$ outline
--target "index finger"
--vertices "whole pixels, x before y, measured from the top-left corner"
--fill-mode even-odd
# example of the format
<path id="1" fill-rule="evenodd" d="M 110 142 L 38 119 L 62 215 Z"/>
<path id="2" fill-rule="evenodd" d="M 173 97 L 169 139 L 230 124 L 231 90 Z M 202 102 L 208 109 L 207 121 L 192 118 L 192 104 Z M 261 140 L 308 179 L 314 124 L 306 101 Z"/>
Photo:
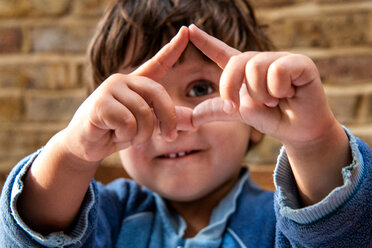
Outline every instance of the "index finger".
<path id="1" fill-rule="evenodd" d="M 141 76 L 145 76 L 155 81 L 157 81 L 163 77 L 167 72 L 177 61 L 185 49 L 189 41 L 189 33 L 187 27 L 181 27 L 178 33 L 172 39 L 172 40 L 161 49 L 150 59 L 143 64 L 130 74 Z"/>
<path id="2" fill-rule="evenodd" d="M 190 41 L 202 52 L 213 61 L 221 68 L 224 69 L 224 68 L 231 57 L 241 53 L 240 51 L 229 46 L 220 40 L 208 34 L 200 29 L 196 25 L 192 24 L 189 26 L 190 34 Z"/>

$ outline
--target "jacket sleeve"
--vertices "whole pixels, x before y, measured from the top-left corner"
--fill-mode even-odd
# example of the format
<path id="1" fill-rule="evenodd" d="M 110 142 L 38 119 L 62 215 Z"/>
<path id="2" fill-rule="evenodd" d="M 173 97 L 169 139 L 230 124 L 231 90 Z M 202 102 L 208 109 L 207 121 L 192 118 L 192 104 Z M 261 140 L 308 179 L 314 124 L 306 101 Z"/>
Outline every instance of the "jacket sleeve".
<path id="1" fill-rule="evenodd" d="M 91 184 L 86 195 L 78 217 L 74 226 L 68 234 L 61 232 L 57 232 L 44 236 L 30 229 L 22 220 L 17 210 L 17 200 L 23 189 L 23 177 L 35 159 L 41 151 L 41 149 L 20 161 L 11 171 L 3 187 L 0 200 L 0 244 L 5 247 L 81 247 L 87 243 L 92 242 L 91 237 L 97 224 L 97 219 L 96 188 L 94 183 Z"/>
<path id="2" fill-rule="evenodd" d="M 274 182 L 276 186 L 275 199 L 274 203 L 277 220 L 276 237 L 276 247 L 372 247 L 372 152 L 368 145 L 361 140 L 354 137 L 346 128 L 345 130 L 349 137 L 349 142 L 352 153 L 353 159 L 352 163 L 342 169 L 344 184 L 336 188 L 327 196 L 321 201 L 313 205 L 302 208 L 299 207 L 298 193 L 295 181 L 286 155 L 284 149 L 282 149 L 274 175 Z"/>
<path id="3" fill-rule="evenodd" d="M 64 247 L 68 248 L 77 247 L 113 247 L 118 237 L 123 219 L 128 216 L 144 211 L 148 211 L 154 207 L 153 194 L 133 181 L 124 179 L 119 179 L 114 181 L 107 185 L 92 180 L 84 199 L 79 213 L 72 227 L 69 232 L 57 232 L 51 233 L 46 236 L 36 232 L 28 227 L 23 221 L 17 211 L 17 200 L 23 189 L 23 177 L 41 151 L 41 149 L 20 161 L 12 170 L 4 184 L 0 200 L 0 241 L 1 247 Z"/>

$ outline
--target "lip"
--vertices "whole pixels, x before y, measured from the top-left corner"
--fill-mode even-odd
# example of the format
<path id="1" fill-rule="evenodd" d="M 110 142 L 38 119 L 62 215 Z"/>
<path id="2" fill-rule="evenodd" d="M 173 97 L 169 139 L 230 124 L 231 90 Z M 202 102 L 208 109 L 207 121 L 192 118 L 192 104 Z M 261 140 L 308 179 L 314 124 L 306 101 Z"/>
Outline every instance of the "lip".
<path id="1" fill-rule="evenodd" d="M 201 152 L 203 150 L 197 149 L 184 149 L 186 150 L 175 151 L 170 152 L 166 152 L 162 154 L 155 157 L 157 159 L 169 159 L 173 160 L 180 159 L 192 156 L 193 155 Z"/>

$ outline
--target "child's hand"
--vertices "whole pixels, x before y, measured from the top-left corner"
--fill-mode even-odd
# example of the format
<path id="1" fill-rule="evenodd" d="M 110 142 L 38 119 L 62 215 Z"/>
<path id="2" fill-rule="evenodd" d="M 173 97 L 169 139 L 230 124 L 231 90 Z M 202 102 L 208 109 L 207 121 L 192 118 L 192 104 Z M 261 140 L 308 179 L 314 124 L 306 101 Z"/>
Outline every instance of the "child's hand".
<path id="1" fill-rule="evenodd" d="M 334 188 L 342 184 L 341 168 L 350 162 L 350 151 L 347 137 L 341 126 L 334 117 L 327 103 L 326 98 L 316 66 L 309 57 L 283 52 L 248 52 L 242 53 L 200 30 L 194 24 L 189 27 L 190 33 L 190 41 L 207 56 L 222 68 L 223 72 L 220 79 L 220 98 L 210 99 L 196 106 L 193 112 L 193 125 L 198 126 L 210 121 L 221 120 L 240 120 L 260 131 L 278 139 L 284 144 L 304 205 L 310 204 L 320 200 Z M 315 177 L 318 183 L 313 185 Z"/>
<path id="2" fill-rule="evenodd" d="M 206 122 L 221 119 L 234 119 L 239 118 L 244 122 L 262 132 L 279 139 L 284 143 L 291 142 L 305 142 L 317 139 L 327 131 L 336 121 L 327 103 L 316 66 L 311 59 L 305 56 L 283 52 L 248 52 L 242 53 L 205 33 L 195 26 L 190 26 L 190 40 L 203 52 L 223 69 L 220 81 L 220 91 L 221 99 L 212 99 L 197 106 L 194 110 L 193 123 L 198 126 Z M 220 108 L 210 108 L 212 102 Z"/>
<path id="3" fill-rule="evenodd" d="M 69 125 L 65 130 L 66 144 L 68 150 L 81 159 L 88 161 L 99 161 L 114 152 L 129 146 L 142 143 L 151 136 L 158 120 L 162 135 L 169 140 L 176 138 L 177 114 L 189 114 L 191 119 L 191 110 L 187 110 L 177 107 L 177 113 L 171 98 L 162 86 L 155 82 L 165 75 L 167 71 L 178 59 L 189 42 L 188 29 L 182 27 L 178 34 L 152 58 L 129 75 L 119 74 L 112 75 L 101 84 L 86 100 L 79 108 Z"/>

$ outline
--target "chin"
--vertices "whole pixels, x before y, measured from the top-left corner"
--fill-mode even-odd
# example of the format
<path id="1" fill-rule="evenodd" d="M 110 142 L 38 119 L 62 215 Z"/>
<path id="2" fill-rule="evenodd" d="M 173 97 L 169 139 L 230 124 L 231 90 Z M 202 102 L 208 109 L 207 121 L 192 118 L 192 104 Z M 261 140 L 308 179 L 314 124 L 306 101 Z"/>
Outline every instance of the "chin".
<path id="1" fill-rule="evenodd" d="M 181 192 L 179 190 L 176 192 L 160 192 L 156 191 L 159 195 L 166 199 L 170 201 L 185 202 L 190 202 L 198 200 L 206 196 L 210 192 L 197 192 L 190 190 L 188 190 Z"/>

